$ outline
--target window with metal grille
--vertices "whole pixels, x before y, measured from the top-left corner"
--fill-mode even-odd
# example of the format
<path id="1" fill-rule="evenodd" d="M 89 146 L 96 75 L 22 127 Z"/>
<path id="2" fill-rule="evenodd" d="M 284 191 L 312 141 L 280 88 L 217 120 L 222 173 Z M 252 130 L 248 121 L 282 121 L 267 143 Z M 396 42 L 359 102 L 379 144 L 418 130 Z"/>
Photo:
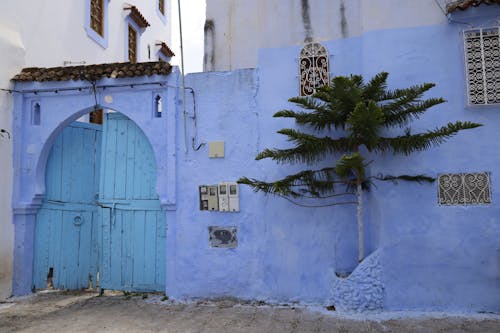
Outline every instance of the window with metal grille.
<path id="1" fill-rule="evenodd" d="M 469 173 L 447 174 L 442 174 L 438 176 L 438 200 L 440 205 L 470 205 L 491 204 L 490 174 L 486 172 L 480 173 Z"/>
<path id="2" fill-rule="evenodd" d="M 321 86 L 329 84 L 329 58 L 328 53 L 325 47 L 318 43 L 310 43 L 305 45 L 300 54 L 299 61 L 300 89 L 300 96 L 309 96 L 315 93 L 316 89 Z"/>
<path id="3" fill-rule="evenodd" d="M 485 28 L 469 30 L 464 31 L 464 43 L 468 93 L 468 105 L 479 105 L 500 104 L 500 27 L 491 27 Z"/>
<path id="4" fill-rule="evenodd" d="M 161 13 L 163 16 L 165 13 L 165 1 L 163 0 L 158 0 L 158 9 Z"/>
<path id="5" fill-rule="evenodd" d="M 103 4 L 104 0 L 91 0 L 90 5 L 90 25 L 92 29 L 102 37 L 104 37 L 104 9 Z"/>
<path id="6" fill-rule="evenodd" d="M 137 32 L 129 23 L 128 28 L 128 60 L 132 63 L 136 63 L 137 61 Z"/>
<path id="7" fill-rule="evenodd" d="M 97 110 L 90 112 L 89 117 L 89 121 L 90 123 L 99 124 L 103 125 L 103 111 L 104 110 L 101 109 Z"/>

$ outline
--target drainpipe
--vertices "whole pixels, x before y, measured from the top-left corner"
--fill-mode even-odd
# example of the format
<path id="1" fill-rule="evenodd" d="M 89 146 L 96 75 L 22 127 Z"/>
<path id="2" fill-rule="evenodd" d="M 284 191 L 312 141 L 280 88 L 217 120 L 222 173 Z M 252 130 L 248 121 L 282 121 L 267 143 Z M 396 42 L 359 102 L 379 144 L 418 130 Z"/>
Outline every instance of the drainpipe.
<path id="1" fill-rule="evenodd" d="M 181 14 L 181 9 L 180 0 L 178 0 L 178 11 L 179 21 L 180 43 L 181 63 L 182 85 L 182 95 L 183 115 L 184 137 L 184 152 L 187 153 L 188 149 L 187 140 L 187 136 L 186 113 L 186 104 L 185 81 L 184 68 L 183 45 L 182 31 Z"/>

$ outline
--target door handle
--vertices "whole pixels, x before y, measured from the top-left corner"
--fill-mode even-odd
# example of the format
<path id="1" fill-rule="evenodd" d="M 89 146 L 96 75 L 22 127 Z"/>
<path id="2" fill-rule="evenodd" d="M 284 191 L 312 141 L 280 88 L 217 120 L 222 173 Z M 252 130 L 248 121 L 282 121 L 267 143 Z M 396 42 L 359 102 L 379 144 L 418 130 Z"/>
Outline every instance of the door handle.
<path id="1" fill-rule="evenodd" d="M 73 224 L 78 227 L 81 226 L 81 225 L 84 221 L 83 216 L 79 215 L 75 216 L 73 220 Z"/>

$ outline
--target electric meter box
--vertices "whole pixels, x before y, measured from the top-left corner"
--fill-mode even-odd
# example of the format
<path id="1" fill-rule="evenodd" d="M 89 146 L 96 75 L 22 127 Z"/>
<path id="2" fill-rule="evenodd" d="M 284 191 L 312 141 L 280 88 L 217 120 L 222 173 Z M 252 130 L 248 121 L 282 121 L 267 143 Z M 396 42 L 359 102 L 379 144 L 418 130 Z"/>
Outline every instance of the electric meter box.
<path id="1" fill-rule="evenodd" d="M 228 187 L 227 183 L 219 183 L 218 186 L 218 191 L 219 207 L 219 211 L 225 212 L 229 211 L 229 202 Z"/>
<path id="2" fill-rule="evenodd" d="M 211 211 L 218 211 L 219 209 L 218 197 L 217 190 L 217 185 L 211 185 L 209 186 L 208 187 L 208 210 Z"/>
<path id="3" fill-rule="evenodd" d="M 217 211 L 219 210 L 218 195 L 217 190 L 218 192 L 218 185 L 199 185 L 200 210 Z"/>
<path id="4" fill-rule="evenodd" d="M 200 210 L 209 210 L 208 207 L 208 186 L 204 185 L 200 185 L 202 186 L 199 186 L 199 198 Z"/>
<path id="5" fill-rule="evenodd" d="M 227 184 L 229 193 L 228 192 L 229 200 L 229 211 L 234 212 L 239 212 L 240 208 L 239 207 L 239 191 L 238 184 L 234 182 L 229 182 L 225 184 Z"/>
<path id="6" fill-rule="evenodd" d="M 199 202 L 200 210 L 228 212 L 240 212 L 239 201 L 239 188 L 237 182 L 223 182 L 216 185 L 199 185 Z"/>

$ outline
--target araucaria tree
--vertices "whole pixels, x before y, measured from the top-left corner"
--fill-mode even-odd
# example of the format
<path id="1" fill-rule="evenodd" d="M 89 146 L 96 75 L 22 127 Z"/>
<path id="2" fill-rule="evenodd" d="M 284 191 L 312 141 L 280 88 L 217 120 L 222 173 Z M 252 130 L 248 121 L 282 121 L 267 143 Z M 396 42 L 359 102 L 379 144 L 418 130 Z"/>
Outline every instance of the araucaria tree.
<path id="1" fill-rule="evenodd" d="M 357 205 L 358 243 L 358 262 L 364 260 L 364 245 L 362 207 L 362 191 L 376 180 L 383 181 L 389 180 L 426 181 L 433 182 L 434 178 L 422 175 L 367 176 L 368 154 L 372 158 L 377 153 L 389 153 L 406 155 L 440 145 L 461 130 L 474 128 L 482 125 L 470 122 L 456 122 L 420 133 L 412 133 L 409 126 L 413 120 L 417 119 L 431 107 L 446 102 L 441 98 L 422 99 L 423 94 L 435 85 L 430 82 L 403 89 L 387 90 L 387 82 L 388 73 L 382 72 L 373 77 L 369 82 L 364 82 L 362 76 L 356 75 L 335 77 L 330 85 L 319 88 L 312 97 L 295 97 L 288 100 L 301 108 L 301 111 L 283 110 L 276 113 L 274 117 L 294 118 L 299 127 L 304 127 L 307 132 L 290 128 L 280 129 L 278 133 L 285 135 L 294 146 L 286 149 L 266 149 L 257 155 L 256 160 L 269 158 L 281 164 L 303 163 L 310 166 L 333 160 L 333 163 L 325 167 L 313 169 L 306 169 L 271 183 L 245 177 L 239 179 L 238 183 L 250 185 L 254 190 L 285 197 L 292 200 L 302 197 L 337 199 L 345 195 L 355 195 L 357 200 L 350 200 Z M 400 128 L 400 136 L 384 136 L 394 128 Z M 347 200 L 339 200 L 336 204 L 345 203 Z"/>

